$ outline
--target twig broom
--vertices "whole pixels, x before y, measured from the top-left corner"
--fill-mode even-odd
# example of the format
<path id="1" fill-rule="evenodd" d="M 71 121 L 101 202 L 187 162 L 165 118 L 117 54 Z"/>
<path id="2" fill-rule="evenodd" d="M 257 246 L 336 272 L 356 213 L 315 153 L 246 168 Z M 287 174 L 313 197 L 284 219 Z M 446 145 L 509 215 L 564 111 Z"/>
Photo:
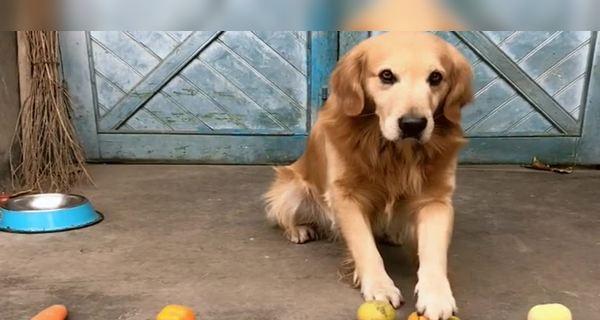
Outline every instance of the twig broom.
<path id="1" fill-rule="evenodd" d="M 67 192 L 77 183 L 84 179 L 91 182 L 91 178 L 84 166 L 85 162 L 85 156 L 83 150 L 76 137 L 74 128 L 71 122 L 69 98 L 65 89 L 61 83 L 61 75 L 59 71 L 60 54 L 58 38 L 58 31 L 24 31 L 24 42 L 27 47 L 30 67 L 30 83 L 28 96 L 21 98 L 22 104 L 18 122 L 14 137 L 13 150 L 16 154 L 16 160 L 11 162 L 11 168 L 13 179 L 13 188 L 23 190 L 32 190 L 38 192 Z"/>

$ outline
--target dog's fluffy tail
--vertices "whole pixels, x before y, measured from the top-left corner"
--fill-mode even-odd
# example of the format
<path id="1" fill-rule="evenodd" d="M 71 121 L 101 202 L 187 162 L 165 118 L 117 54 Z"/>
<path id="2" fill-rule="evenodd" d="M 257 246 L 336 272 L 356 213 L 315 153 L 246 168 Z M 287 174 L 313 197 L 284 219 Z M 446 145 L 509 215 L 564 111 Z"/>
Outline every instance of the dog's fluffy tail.
<path id="1" fill-rule="evenodd" d="M 299 176 L 295 173 L 293 169 L 288 166 L 284 167 L 275 167 L 276 178 L 269 190 L 264 196 L 266 203 L 267 220 L 272 223 L 280 226 L 284 229 L 297 223 L 297 215 L 303 203 L 306 201 L 309 194 L 309 189 Z"/>

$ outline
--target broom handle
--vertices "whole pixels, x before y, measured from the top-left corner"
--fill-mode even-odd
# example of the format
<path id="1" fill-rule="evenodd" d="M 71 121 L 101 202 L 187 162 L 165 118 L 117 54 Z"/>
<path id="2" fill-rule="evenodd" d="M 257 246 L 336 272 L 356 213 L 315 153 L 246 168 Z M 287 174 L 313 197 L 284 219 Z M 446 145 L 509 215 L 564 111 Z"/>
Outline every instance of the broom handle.
<path id="1" fill-rule="evenodd" d="M 30 97 L 30 93 L 32 78 L 32 72 L 31 65 L 29 57 L 29 45 L 25 31 L 17 31 L 18 62 L 19 84 L 20 101 L 21 109 L 24 105 L 26 100 Z"/>

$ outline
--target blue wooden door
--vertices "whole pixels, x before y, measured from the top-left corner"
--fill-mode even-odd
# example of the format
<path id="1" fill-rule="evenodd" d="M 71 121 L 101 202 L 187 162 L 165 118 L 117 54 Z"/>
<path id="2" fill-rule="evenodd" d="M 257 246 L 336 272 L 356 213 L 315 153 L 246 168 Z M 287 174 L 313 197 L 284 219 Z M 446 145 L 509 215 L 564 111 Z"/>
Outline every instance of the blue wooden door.
<path id="1" fill-rule="evenodd" d="M 600 90 L 596 32 L 543 31 L 535 32 L 508 31 L 504 32 L 438 32 L 437 34 L 456 46 L 471 61 L 474 71 L 475 102 L 463 111 L 463 124 L 470 141 L 461 158 L 463 163 L 528 163 L 534 156 L 551 163 L 566 163 L 595 164 L 600 163 L 600 107 L 597 94 Z M 374 34 L 363 32 L 359 33 L 342 33 L 341 38 L 340 53 L 350 49 L 357 42 Z"/>
<path id="2" fill-rule="evenodd" d="M 61 39 L 64 77 L 70 93 L 75 116 L 75 124 L 90 160 L 105 161 L 164 161 L 212 163 L 274 163 L 292 161 L 302 152 L 306 138 L 321 103 L 321 89 L 335 62 L 337 55 L 337 32 L 264 32 L 260 31 L 222 32 L 207 31 L 185 32 L 102 32 L 62 32 Z"/>

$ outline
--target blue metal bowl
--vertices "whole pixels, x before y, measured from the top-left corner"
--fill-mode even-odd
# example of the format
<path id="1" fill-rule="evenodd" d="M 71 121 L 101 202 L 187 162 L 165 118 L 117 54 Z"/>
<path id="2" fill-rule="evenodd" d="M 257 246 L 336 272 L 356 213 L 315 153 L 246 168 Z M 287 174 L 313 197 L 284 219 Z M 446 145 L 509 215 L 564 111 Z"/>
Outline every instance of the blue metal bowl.
<path id="1" fill-rule="evenodd" d="M 92 225 L 101 221 L 104 217 L 98 212 L 96 212 L 90 203 L 85 197 L 79 195 L 55 194 L 41 194 L 21 196 L 9 199 L 6 203 L 0 205 L 0 231 L 19 233 L 38 233 L 64 231 L 81 228 Z"/>

